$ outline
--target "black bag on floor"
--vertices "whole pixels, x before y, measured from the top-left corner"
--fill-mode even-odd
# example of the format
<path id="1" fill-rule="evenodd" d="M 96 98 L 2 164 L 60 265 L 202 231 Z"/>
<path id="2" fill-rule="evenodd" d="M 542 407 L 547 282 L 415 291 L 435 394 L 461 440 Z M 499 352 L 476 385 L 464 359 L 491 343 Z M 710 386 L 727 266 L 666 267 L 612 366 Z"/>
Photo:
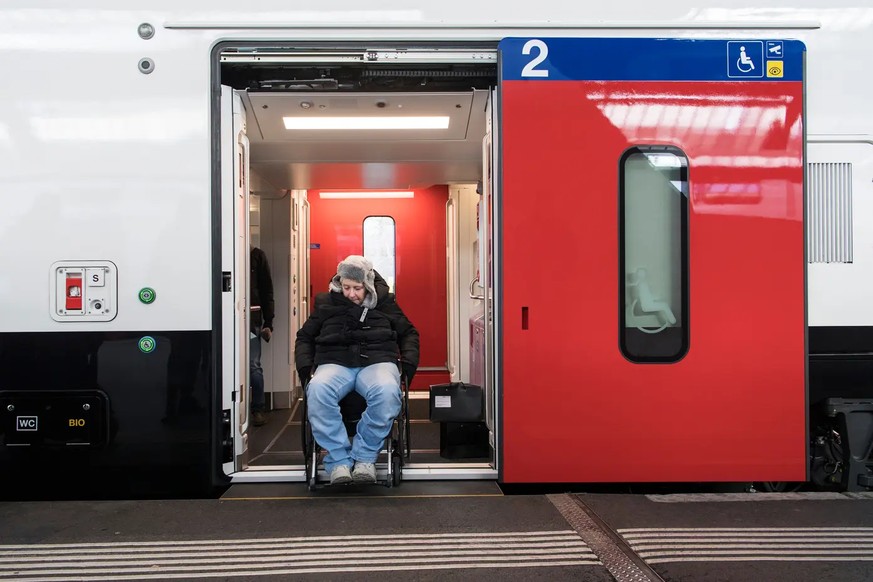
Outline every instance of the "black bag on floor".
<path id="1" fill-rule="evenodd" d="M 490 456 L 489 431 L 484 422 L 440 422 L 440 456 L 447 459 L 462 459 L 481 458 L 486 461 Z"/>
<path id="2" fill-rule="evenodd" d="M 430 385 L 430 397 L 429 420 L 436 422 L 471 422 L 483 420 L 483 404 L 484 400 L 482 387 L 476 385 L 461 383 Z"/>

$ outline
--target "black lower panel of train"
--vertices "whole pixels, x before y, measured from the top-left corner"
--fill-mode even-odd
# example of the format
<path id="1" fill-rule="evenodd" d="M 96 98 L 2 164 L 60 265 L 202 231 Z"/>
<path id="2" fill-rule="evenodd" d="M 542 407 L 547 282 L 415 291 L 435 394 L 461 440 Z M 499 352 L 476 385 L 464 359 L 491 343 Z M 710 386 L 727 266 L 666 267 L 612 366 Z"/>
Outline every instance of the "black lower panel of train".
<path id="1" fill-rule="evenodd" d="M 220 411 L 211 412 L 214 369 L 212 334 L 208 331 L 148 331 L 116 333 L 81 332 L 0 334 L 0 498 L 94 498 L 208 495 L 219 464 L 215 422 Z"/>
<path id="2" fill-rule="evenodd" d="M 216 339 L 210 331 L 152 332 L 65 332 L 0 334 L 0 499 L 191 497 L 212 496 L 227 480 L 219 474 L 222 461 L 229 460 L 219 395 Z M 826 404 L 835 398 L 869 402 L 873 394 L 873 328 L 809 328 L 809 392 L 810 478 L 813 485 L 855 490 L 867 483 L 871 460 L 856 457 L 869 449 L 869 438 L 853 447 L 859 451 L 849 451 L 845 433 L 851 432 Z M 868 423 L 869 414 L 845 414 Z M 153 339 L 144 346 L 143 338 Z"/>

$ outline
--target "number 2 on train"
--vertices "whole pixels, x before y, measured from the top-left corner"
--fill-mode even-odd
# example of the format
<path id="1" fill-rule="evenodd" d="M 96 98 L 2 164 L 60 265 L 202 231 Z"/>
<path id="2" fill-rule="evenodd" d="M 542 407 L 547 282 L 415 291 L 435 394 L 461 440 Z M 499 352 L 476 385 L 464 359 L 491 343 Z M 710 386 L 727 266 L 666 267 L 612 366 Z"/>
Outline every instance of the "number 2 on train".
<path id="1" fill-rule="evenodd" d="M 548 46 L 541 40 L 533 39 L 526 42 L 521 50 L 524 55 L 529 55 L 533 49 L 538 49 L 538 54 L 522 69 L 521 77 L 548 77 L 549 73 L 548 69 L 537 69 L 536 67 L 546 59 L 548 55 Z"/>

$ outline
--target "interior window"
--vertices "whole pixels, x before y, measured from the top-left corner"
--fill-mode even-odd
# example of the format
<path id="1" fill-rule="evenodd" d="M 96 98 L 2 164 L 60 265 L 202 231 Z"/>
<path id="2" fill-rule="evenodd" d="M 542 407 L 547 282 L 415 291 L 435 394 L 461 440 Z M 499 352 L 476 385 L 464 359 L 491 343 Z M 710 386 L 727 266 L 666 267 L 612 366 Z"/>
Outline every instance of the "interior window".
<path id="1" fill-rule="evenodd" d="M 675 362 L 682 358 L 688 349 L 688 161 L 684 153 L 677 148 L 665 146 L 633 147 L 624 153 L 620 162 L 620 288 L 622 307 L 620 311 L 620 344 L 625 357 L 634 362 Z"/>
<path id="2" fill-rule="evenodd" d="M 363 255 L 373 263 L 375 269 L 387 282 L 391 292 L 396 292 L 395 285 L 396 279 L 395 220 L 389 216 L 371 216 L 364 219 L 363 224 Z"/>

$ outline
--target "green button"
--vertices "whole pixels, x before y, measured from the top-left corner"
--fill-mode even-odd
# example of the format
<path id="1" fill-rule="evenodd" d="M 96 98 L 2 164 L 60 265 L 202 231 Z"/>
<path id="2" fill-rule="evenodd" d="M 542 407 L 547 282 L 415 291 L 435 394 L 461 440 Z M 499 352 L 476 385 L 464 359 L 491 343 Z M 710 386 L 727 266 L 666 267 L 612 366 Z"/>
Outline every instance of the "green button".
<path id="1" fill-rule="evenodd" d="M 146 353 L 150 353 L 154 351 L 156 347 L 156 341 L 153 337 L 149 336 L 144 336 L 139 340 L 138 345 L 141 352 Z"/>
<path id="2" fill-rule="evenodd" d="M 149 287 L 145 287 L 139 291 L 139 300 L 145 304 L 150 304 L 154 302 L 156 298 L 155 290 Z"/>

